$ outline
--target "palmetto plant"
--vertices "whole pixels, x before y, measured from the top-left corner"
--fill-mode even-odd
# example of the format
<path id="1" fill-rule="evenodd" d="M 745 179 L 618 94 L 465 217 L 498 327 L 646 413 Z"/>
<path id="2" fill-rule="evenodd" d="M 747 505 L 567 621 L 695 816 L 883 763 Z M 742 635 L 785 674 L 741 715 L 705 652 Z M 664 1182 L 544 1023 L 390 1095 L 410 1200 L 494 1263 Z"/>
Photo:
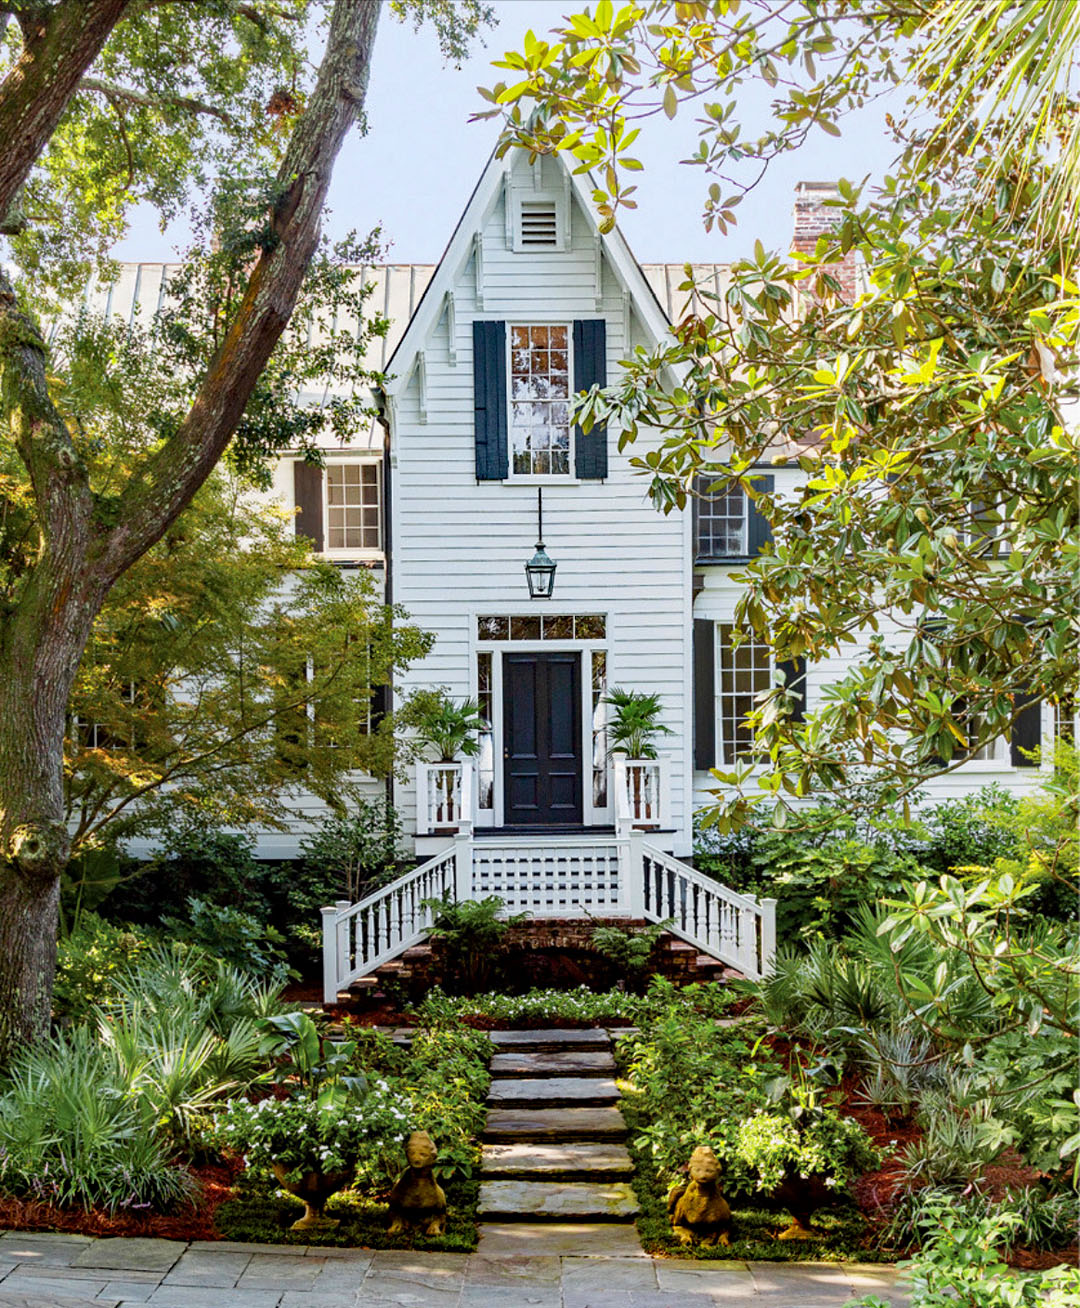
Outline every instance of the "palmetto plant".
<path id="1" fill-rule="evenodd" d="M 415 725 L 421 744 L 435 750 L 437 762 L 454 762 L 460 755 L 473 756 L 480 750 L 477 737 L 486 725 L 476 700 L 469 698 L 456 701 L 444 691 L 422 691 L 412 698 L 408 719 Z"/>
<path id="2" fill-rule="evenodd" d="M 624 752 L 631 758 L 656 758 L 655 737 L 672 734 L 672 730 L 658 720 L 662 711 L 661 697 L 657 694 L 612 687 L 607 694 L 604 701 L 615 711 L 608 729 L 610 752 Z"/>

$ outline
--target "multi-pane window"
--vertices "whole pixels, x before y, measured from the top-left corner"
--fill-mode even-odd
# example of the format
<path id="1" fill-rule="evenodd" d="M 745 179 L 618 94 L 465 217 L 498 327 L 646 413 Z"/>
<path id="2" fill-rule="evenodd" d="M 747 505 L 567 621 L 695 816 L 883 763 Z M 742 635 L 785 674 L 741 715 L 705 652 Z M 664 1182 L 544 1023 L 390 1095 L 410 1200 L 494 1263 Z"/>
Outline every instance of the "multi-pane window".
<path id="1" fill-rule="evenodd" d="M 593 805 L 599 808 L 606 807 L 608 802 L 608 744 L 606 696 L 607 692 L 607 653 L 602 650 L 594 650 L 591 655 L 592 723 L 593 755 Z"/>
<path id="2" fill-rule="evenodd" d="M 701 558 L 719 558 L 742 557 L 748 555 L 747 530 L 747 496 L 739 485 L 712 492 L 707 490 L 710 478 L 698 478 L 696 557 Z"/>
<path id="3" fill-rule="evenodd" d="M 326 532 L 327 548 L 331 550 L 378 550 L 381 546 L 380 522 L 379 465 L 371 462 L 343 461 L 328 464 L 325 471 L 326 497 Z"/>
<path id="4" fill-rule="evenodd" d="M 772 655 L 770 647 L 751 631 L 729 623 L 718 623 L 717 628 L 717 693 L 718 756 L 724 764 L 732 764 L 748 753 L 753 740 L 753 733 L 745 718 L 757 707 L 757 696 L 770 688 L 772 681 Z"/>
<path id="5" fill-rule="evenodd" d="M 605 638 L 606 622 L 604 615 L 530 615 L 519 616 L 499 615 L 482 615 L 477 618 L 477 638 L 481 641 L 528 640 L 601 640 Z"/>
<path id="6" fill-rule="evenodd" d="M 518 475 L 570 475 L 570 401 L 569 330 L 566 325 L 511 326 L 510 359 L 510 437 L 513 474 Z"/>
<path id="7" fill-rule="evenodd" d="M 493 657 L 491 651 L 478 651 L 477 656 L 477 696 L 479 715 L 485 724 L 479 733 L 478 776 L 478 807 L 482 810 L 492 810 L 494 801 L 494 766 L 493 733 L 494 694 L 493 677 Z"/>

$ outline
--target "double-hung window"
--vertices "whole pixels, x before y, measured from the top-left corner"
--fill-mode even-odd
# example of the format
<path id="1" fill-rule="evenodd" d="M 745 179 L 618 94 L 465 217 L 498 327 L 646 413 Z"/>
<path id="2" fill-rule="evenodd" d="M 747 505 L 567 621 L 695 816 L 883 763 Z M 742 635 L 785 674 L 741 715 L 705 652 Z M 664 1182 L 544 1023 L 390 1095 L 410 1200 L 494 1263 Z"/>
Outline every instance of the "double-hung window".
<path id="1" fill-rule="evenodd" d="M 376 462 L 344 461 L 328 462 L 325 469 L 326 517 L 326 546 L 329 551 L 378 551 L 381 547 L 380 516 L 380 468 Z"/>
<path id="2" fill-rule="evenodd" d="M 709 478 L 699 478 L 697 508 L 697 528 L 696 557 L 704 559 L 717 559 L 747 556 L 749 552 L 748 539 L 748 499 L 742 487 L 736 485 L 715 491 L 708 491 Z"/>
<path id="3" fill-rule="evenodd" d="M 717 684 L 716 689 L 717 757 L 724 764 L 733 764 L 748 754 L 753 742 L 753 730 L 745 719 L 757 706 L 758 695 L 769 690 L 773 682 L 772 648 L 750 630 L 731 623 L 717 623 L 716 628 Z"/>
<path id="4" fill-rule="evenodd" d="M 570 329 L 568 325 L 510 325 L 510 371 L 509 428 L 512 476 L 570 476 L 572 467 L 570 408 L 571 385 L 570 366 Z"/>

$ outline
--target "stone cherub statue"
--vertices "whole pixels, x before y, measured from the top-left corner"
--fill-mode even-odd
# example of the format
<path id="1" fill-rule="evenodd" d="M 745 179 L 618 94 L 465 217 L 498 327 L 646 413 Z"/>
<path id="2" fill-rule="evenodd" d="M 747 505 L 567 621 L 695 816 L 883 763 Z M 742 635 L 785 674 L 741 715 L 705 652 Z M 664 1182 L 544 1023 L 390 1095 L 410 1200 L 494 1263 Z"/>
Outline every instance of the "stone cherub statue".
<path id="1" fill-rule="evenodd" d="M 729 1245 L 732 1226 L 731 1210 L 720 1190 L 721 1166 L 712 1149 L 702 1146 L 694 1150 L 689 1161 L 689 1181 L 672 1186 L 667 1203 L 669 1220 L 676 1236 L 682 1244 Z"/>
<path id="2" fill-rule="evenodd" d="M 424 1131 L 414 1131 L 406 1138 L 405 1149 L 408 1165 L 391 1190 L 389 1198 L 390 1221 L 389 1234 L 396 1234 L 412 1227 L 427 1237 L 441 1235 L 445 1232 L 447 1202 L 445 1192 L 434 1179 L 433 1169 L 437 1159 L 437 1149 L 430 1135 Z"/>

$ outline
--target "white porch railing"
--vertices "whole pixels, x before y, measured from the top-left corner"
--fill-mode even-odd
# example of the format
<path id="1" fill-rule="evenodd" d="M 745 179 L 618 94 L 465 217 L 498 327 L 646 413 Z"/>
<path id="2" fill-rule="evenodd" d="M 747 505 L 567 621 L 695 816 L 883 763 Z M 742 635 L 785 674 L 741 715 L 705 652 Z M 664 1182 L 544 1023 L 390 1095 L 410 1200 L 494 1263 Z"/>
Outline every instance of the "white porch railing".
<path id="1" fill-rule="evenodd" d="M 417 806 L 417 832 L 421 835 L 451 833 L 470 828 L 472 824 L 472 787 L 473 769 L 471 763 L 457 761 L 433 763 L 421 762 L 417 764 L 416 786 Z"/>
<path id="2" fill-rule="evenodd" d="M 775 953 L 775 901 L 738 893 L 695 870 L 682 861 L 645 843 L 642 852 L 644 883 L 644 915 L 653 921 L 672 920 L 671 930 L 706 953 L 732 966 L 751 979 L 759 979 L 770 971 Z"/>
<path id="3" fill-rule="evenodd" d="M 455 886 L 458 847 L 456 843 L 417 868 L 352 905 L 345 899 L 321 910 L 322 919 L 324 1003 L 333 1003 L 342 989 L 425 938 L 432 924 L 432 912 L 423 906 L 423 901 L 448 896 L 454 900 L 469 897 L 458 893 Z"/>
<path id="4" fill-rule="evenodd" d="M 333 1003 L 340 991 L 425 938 L 433 919 L 422 901 L 447 897 L 457 902 L 497 895 L 507 914 L 525 913 L 534 918 L 621 917 L 658 922 L 670 919 L 673 933 L 754 980 L 770 972 L 775 951 L 775 900 L 740 894 L 701 874 L 679 859 L 649 844 L 641 829 L 615 836 L 476 838 L 467 829 L 459 831 L 451 846 L 401 878 L 352 905 L 345 900 L 322 910 L 324 1002 Z"/>
<path id="5" fill-rule="evenodd" d="M 669 827 L 668 797 L 670 793 L 669 764 L 668 758 L 646 759 L 632 759 L 617 754 L 614 758 L 614 783 L 616 828 L 621 835 L 628 829 L 656 829 Z"/>

